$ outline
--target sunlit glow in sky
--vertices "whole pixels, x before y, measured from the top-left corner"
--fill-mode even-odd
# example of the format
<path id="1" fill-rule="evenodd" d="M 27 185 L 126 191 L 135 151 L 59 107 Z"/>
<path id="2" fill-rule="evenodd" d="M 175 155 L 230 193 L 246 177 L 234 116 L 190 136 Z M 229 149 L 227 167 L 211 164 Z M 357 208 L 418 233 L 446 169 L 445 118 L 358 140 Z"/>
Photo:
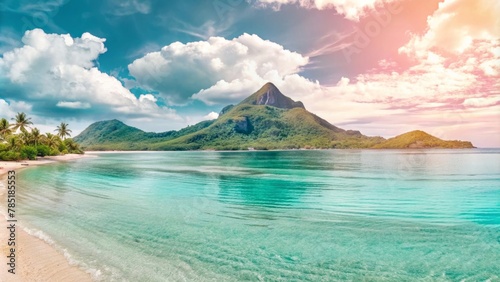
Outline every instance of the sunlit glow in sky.
<path id="1" fill-rule="evenodd" d="M 206 119 L 213 119 L 225 105 L 237 103 L 260 88 L 266 82 L 271 81 L 286 95 L 303 102 L 308 110 L 345 129 L 360 130 L 363 134 L 390 137 L 412 130 L 420 129 L 444 139 L 470 140 L 478 147 L 500 147 L 500 0 L 363 0 L 265 0 L 165 1 L 113 0 L 97 1 L 53 0 L 46 1 L 6 0 L 0 6 L 0 117 L 10 117 L 21 111 L 27 112 L 42 131 L 52 131 L 62 119 L 77 133 L 94 121 L 116 118 L 147 131 L 164 131 L 181 128 Z"/>

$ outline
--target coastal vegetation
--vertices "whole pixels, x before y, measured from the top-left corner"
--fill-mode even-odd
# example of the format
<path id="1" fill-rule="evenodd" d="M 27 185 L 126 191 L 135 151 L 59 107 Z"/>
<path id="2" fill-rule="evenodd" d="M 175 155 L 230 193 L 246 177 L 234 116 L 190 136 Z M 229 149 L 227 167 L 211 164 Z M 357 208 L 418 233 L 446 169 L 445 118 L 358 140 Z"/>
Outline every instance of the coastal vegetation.
<path id="1" fill-rule="evenodd" d="M 83 154 L 83 150 L 81 149 L 79 144 L 69 137 L 71 136 L 71 131 L 66 123 L 61 123 L 54 132 L 57 134 L 48 133 L 42 134 L 38 128 L 36 128 L 31 120 L 25 113 L 21 112 L 12 119 L 12 124 L 5 118 L 0 118 L 0 160 L 6 161 L 33 160 L 39 157 L 63 155 L 68 153 L 75 154 Z"/>

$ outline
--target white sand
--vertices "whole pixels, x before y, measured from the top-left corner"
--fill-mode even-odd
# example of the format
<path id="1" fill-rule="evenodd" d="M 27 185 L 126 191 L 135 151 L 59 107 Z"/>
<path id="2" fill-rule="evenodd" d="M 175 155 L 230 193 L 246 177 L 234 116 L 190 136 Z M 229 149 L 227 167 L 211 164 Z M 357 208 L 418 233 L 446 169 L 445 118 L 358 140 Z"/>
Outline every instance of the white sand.
<path id="1" fill-rule="evenodd" d="M 41 165 L 61 161 L 67 161 L 80 158 L 93 156 L 92 155 L 69 155 L 43 158 L 35 161 L 9 162 L 0 161 L 0 206 L 2 217 L 0 228 L 0 281 L 10 282 L 25 281 L 56 281 L 60 282 L 71 281 L 92 281 L 91 276 L 79 267 L 70 264 L 63 254 L 59 252 L 53 247 L 44 241 L 25 232 L 19 225 L 21 222 L 16 222 L 16 274 L 9 273 L 7 263 L 10 248 L 7 244 L 10 232 L 7 228 L 8 224 L 4 216 L 7 212 L 6 207 L 6 190 L 7 192 L 6 173 L 10 170 L 15 170 L 16 172 L 25 167 Z"/>

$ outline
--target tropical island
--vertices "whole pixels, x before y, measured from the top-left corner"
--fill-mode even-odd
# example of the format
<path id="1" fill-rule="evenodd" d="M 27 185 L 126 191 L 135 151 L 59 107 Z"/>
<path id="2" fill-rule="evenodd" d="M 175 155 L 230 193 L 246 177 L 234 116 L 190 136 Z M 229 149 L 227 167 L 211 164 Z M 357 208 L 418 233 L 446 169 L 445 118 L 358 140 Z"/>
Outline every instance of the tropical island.
<path id="1" fill-rule="evenodd" d="M 177 131 L 169 131 L 161 133 L 145 132 L 137 128 L 129 126 L 118 120 L 101 121 L 92 124 L 74 139 L 85 150 L 103 151 L 122 150 L 126 151 L 137 150 L 263 150 L 288 149 L 395 149 L 418 148 L 475 148 L 469 141 L 445 141 L 419 130 L 406 133 L 387 140 L 381 137 L 372 137 L 366 136 L 355 130 L 345 130 L 335 126 L 307 110 L 302 102 L 295 101 L 281 93 L 279 89 L 272 83 L 266 83 L 262 88 L 236 105 L 228 105 L 222 109 L 217 120 L 204 121 Z"/>
<path id="2" fill-rule="evenodd" d="M 335 126 L 307 110 L 302 102 L 293 100 L 281 93 L 273 83 L 268 83 L 237 105 L 228 105 L 222 109 L 217 119 L 200 122 L 177 131 L 169 131 L 161 133 L 145 132 L 137 128 L 129 126 L 118 120 L 101 121 L 92 124 L 72 140 L 68 123 L 63 122 L 55 129 L 56 134 L 48 133 L 42 134 L 25 113 L 18 113 L 12 120 L 12 124 L 5 118 L 0 118 L 0 160 L 6 161 L 33 160 L 39 157 L 73 154 L 83 154 L 84 150 L 103 151 L 128 151 L 137 150 L 141 151 L 154 150 L 160 151 L 177 150 L 266 150 L 289 149 L 395 149 L 448 148 L 452 149 L 465 148 L 474 148 L 471 142 L 454 140 L 450 141 L 442 140 L 420 130 L 412 131 L 389 139 L 366 136 L 355 130 L 345 130 Z"/>
<path id="3" fill-rule="evenodd" d="M 38 128 L 34 127 L 31 120 L 25 113 L 21 112 L 14 117 L 11 125 L 6 118 L 0 118 L 0 160 L 5 161 L 34 160 L 38 157 L 52 156 L 56 156 L 68 154 L 84 154 L 78 143 L 67 137 L 71 137 L 71 131 L 68 127 L 68 124 L 63 122 L 56 128 L 56 134 L 48 133 L 42 134 Z"/>

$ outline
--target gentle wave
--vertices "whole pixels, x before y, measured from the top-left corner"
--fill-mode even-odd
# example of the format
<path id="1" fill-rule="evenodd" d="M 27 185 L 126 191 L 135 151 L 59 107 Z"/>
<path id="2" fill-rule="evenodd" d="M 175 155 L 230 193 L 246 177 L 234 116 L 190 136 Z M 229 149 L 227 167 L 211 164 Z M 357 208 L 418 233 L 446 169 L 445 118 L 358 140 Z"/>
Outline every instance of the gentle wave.
<path id="1" fill-rule="evenodd" d="M 20 175 L 24 190 L 19 195 L 24 220 L 41 230 L 90 269 L 99 269 L 97 276 L 104 281 L 140 280 L 161 281 L 166 279 L 195 281 L 288 280 L 322 281 L 341 280 L 477 280 L 498 279 L 495 262 L 500 260 L 499 181 L 498 152 L 475 154 L 471 151 L 427 151 L 423 154 L 398 151 L 361 151 L 295 151 L 236 153 L 228 152 L 169 152 L 150 154 L 131 153 L 103 154 L 98 158 L 25 170 Z"/>
<path id="2" fill-rule="evenodd" d="M 28 234 L 43 241 L 55 249 L 59 252 L 62 253 L 65 258 L 71 266 L 75 266 L 82 269 L 91 276 L 94 281 L 102 281 L 102 274 L 100 270 L 89 267 L 87 264 L 74 258 L 67 249 L 60 246 L 48 235 L 42 231 L 32 228 L 28 228 L 24 226 L 20 227 Z"/>

